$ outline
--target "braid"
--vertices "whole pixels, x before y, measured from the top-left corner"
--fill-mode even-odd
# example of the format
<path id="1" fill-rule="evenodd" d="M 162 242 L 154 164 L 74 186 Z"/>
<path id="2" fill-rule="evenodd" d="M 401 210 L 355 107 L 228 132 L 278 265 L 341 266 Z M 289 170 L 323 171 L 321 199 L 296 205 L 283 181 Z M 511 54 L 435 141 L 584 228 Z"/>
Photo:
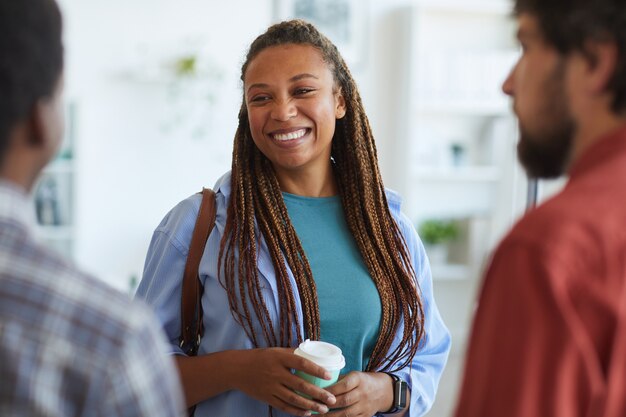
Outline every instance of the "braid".
<path id="1" fill-rule="evenodd" d="M 377 153 L 370 126 L 351 74 L 344 61 L 340 59 L 336 73 L 343 73 L 350 87 L 343 90 L 349 112 L 345 118 L 337 122 L 340 135 L 336 135 L 333 141 L 333 156 L 336 166 L 336 174 L 347 222 L 378 290 L 382 304 L 382 316 L 379 336 L 368 365 L 368 370 L 380 369 L 389 370 L 391 363 L 397 363 L 400 369 L 414 357 L 423 334 L 423 308 L 416 283 L 414 270 L 406 243 L 397 224 L 389 211 L 383 184 L 377 161 Z M 402 341 L 393 351 L 389 353 L 400 319 L 404 319 Z"/>
<path id="2" fill-rule="evenodd" d="M 243 327 L 255 346 L 262 346 L 253 326 L 251 309 L 260 322 L 265 344 L 271 346 L 289 346 L 294 338 L 299 341 L 303 340 L 296 311 L 296 301 L 288 272 L 287 265 L 294 275 L 305 319 L 304 327 L 308 338 L 319 339 L 319 316 L 316 286 L 304 251 L 290 222 L 278 182 L 270 162 L 255 146 L 248 128 L 239 128 L 236 133 L 232 169 L 232 193 L 224 235 L 220 247 L 219 267 L 221 281 L 228 294 L 229 304 L 235 318 Z M 276 327 L 263 300 L 256 261 L 257 257 L 257 245 L 261 235 L 265 240 L 276 274 L 276 288 L 279 302 L 277 334 L 273 331 Z M 247 110 L 243 105 L 239 116 L 240 126 L 247 126 Z"/>
<path id="3" fill-rule="evenodd" d="M 239 113 L 239 127 L 235 135 L 231 179 L 232 192 L 224 234 L 220 247 L 219 265 L 220 281 L 228 293 L 229 305 L 235 319 L 243 327 L 255 346 L 289 346 L 295 338 L 299 343 L 305 336 L 318 341 L 320 333 L 319 306 L 316 287 L 309 263 L 289 217 L 272 164 L 254 144 L 249 127 L 245 99 Z M 249 64 L 259 52 L 269 47 L 288 43 L 309 44 L 319 49 L 330 68 L 346 102 L 346 116 L 337 121 L 332 146 L 335 175 L 347 223 L 380 296 L 382 311 L 380 330 L 367 370 L 390 370 L 393 363 L 400 369 L 411 361 L 424 334 L 423 306 L 410 254 L 403 236 L 389 209 L 377 160 L 377 153 L 371 129 L 352 75 L 334 45 L 311 25 L 301 20 L 293 20 L 272 26 L 252 43 L 242 70 L 242 81 Z M 277 324 L 273 320 L 263 298 L 257 263 L 258 246 L 265 243 L 274 268 L 278 301 Z M 297 313 L 296 293 L 302 307 L 304 335 L 300 333 L 300 325 Z M 394 336 L 402 323 L 402 342 L 392 349 Z M 252 313 L 260 324 L 262 334 L 257 334 Z M 292 272 L 295 283 L 294 289 L 288 271 Z"/>

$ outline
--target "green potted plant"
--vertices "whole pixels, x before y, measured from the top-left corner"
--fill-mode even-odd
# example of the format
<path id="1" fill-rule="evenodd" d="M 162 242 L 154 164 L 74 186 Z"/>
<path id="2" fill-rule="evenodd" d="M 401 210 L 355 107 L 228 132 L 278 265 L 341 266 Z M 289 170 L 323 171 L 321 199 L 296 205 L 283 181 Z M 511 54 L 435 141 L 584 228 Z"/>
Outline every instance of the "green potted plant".
<path id="1" fill-rule="evenodd" d="M 194 77 L 197 73 L 197 57 L 192 54 L 180 57 L 176 60 L 174 64 L 175 74 L 179 77 Z"/>
<path id="2" fill-rule="evenodd" d="M 457 238 L 459 233 L 459 229 L 457 224 L 454 220 L 428 219 L 419 224 L 418 233 L 424 244 L 428 254 L 431 264 L 441 264 L 446 262 L 448 251 L 448 244 Z"/>

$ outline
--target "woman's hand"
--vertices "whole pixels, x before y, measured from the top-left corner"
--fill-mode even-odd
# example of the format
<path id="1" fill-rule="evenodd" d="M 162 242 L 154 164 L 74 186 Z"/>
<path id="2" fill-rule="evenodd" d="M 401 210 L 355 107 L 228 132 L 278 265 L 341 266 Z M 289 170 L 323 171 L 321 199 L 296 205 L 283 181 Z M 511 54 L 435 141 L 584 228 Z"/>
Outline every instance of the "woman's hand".
<path id="1" fill-rule="evenodd" d="M 292 373 L 290 369 L 295 369 L 323 379 L 330 379 L 331 375 L 323 368 L 308 360 L 294 354 L 294 348 L 269 348 L 265 349 L 253 349 L 242 351 L 237 351 L 239 361 L 232 382 L 232 388 L 237 389 L 256 399 L 292 415 L 303 416 L 311 415 L 310 410 L 323 414 L 327 412 L 330 406 L 335 406 L 335 397 L 325 390 L 307 382 Z M 311 397 L 313 399 L 307 399 L 293 391 L 298 391 Z"/>
<path id="2" fill-rule="evenodd" d="M 383 412 L 391 408 L 393 401 L 392 377 L 384 373 L 373 372 L 356 372 L 354 371 L 347 374 L 335 384 L 327 388 L 329 392 L 335 395 L 337 402 L 332 406 L 338 410 L 326 414 L 329 417 L 370 417 L 374 415 L 378 412 Z"/>

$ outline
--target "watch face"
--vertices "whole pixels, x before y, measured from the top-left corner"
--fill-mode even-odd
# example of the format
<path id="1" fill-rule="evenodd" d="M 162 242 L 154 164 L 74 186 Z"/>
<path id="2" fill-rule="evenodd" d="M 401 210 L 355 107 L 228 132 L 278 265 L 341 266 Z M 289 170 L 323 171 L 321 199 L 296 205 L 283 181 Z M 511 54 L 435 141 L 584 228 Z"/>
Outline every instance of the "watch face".
<path id="1" fill-rule="evenodd" d="M 407 404 L 406 405 L 408 386 L 405 381 L 396 381 L 396 392 L 394 393 L 394 397 L 395 407 L 399 410 L 406 408 Z"/>

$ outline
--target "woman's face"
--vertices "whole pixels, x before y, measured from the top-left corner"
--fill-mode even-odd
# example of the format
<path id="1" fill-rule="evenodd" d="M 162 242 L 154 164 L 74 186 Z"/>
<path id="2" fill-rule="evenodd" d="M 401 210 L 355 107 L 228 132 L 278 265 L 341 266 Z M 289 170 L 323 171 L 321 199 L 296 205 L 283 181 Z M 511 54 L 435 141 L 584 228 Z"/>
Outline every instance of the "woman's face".
<path id="1" fill-rule="evenodd" d="M 312 46 L 301 44 L 286 44 L 267 48 L 259 53 L 250 63 L 244 76 L 244 94 L 252 136 L 256 145 L 272 163 L 279 178 L 283 175 L 313 174 L 322 173 L 330 167 L 331 144 L 335 129 L 336 119 L 342 118 L 346 111 L 345 100 L 336 86 L 329 65 L 325 63 L 319 50 Z"/>

